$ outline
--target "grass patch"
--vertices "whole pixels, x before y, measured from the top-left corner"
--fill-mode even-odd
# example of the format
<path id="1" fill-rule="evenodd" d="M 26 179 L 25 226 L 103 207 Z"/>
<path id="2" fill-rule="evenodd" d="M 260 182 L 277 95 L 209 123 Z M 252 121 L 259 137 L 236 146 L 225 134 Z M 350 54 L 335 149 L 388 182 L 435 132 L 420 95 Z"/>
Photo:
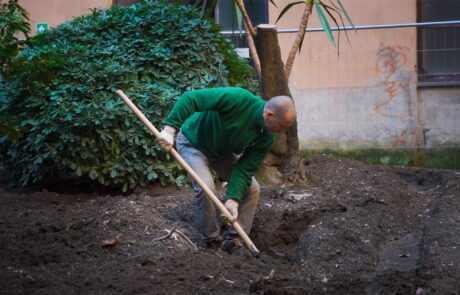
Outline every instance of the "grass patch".
<path id="1" fill-rule="evenodd" d="M 460 168 L 460 147 L 456 148 L 448 147 L 439 147 L 441 148 L 417 149 L 378 149 L 374 148 L 364 149 L 303 149 L 302 154 L 304 158 L 308 158 L 310 155 L 319 154 L 332 154 L 362 161 L 368 164 L 375 165 L 402 166 L 415 166 L 429 168 L 459 170 Z"/>

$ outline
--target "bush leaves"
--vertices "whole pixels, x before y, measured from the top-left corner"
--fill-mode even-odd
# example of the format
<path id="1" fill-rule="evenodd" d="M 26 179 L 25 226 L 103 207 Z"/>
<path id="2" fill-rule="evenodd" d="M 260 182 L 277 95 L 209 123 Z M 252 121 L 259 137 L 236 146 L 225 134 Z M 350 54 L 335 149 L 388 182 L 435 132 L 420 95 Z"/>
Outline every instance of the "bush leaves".
<path id="1" fill-rule="evenodd" d="M 154 138 L 113 92 L 117 89 L 122 89 L 158 128 L 179 95 L 186 90 L 222 86 L 241 86 L 253 91 L 257 89 L 254 71 L 236 55 L 231 44 L 219 34 L 220 28 L 212 21 L 204 19 L 199 12 L 191 8 L 159 1 L 151 2 L 145 1 L 130 7 L 114 7 L 106 11 L 94 10 L 90 15 L 77 18 L 30 40 L 32 45 L 24 49 L 12 66 L 16 76 L 10 81 L 0 81 L 0 110 L 5 119 L 14 119 L 22 135 L 14 142 L 5 136 L 0 137 L 0 148 L 4 151 L 2 163 L 8 170 L 16 183 L 23 185 L 53 181 L 65 178 L 91 179 L 104 185 L 120 187 L 125 191 L 155 181 L 165 184 L 172 183 L 182 185 L 186 179 L 182 170 L 154 144 Z"/>

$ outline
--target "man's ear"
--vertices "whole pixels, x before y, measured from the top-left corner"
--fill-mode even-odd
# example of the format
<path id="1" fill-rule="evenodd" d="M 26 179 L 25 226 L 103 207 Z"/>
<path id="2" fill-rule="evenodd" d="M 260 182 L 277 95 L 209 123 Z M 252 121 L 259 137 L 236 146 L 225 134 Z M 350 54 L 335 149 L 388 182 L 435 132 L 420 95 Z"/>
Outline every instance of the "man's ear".
<path id="1" fill-rule="evenodd" d="M 274 113 L 270 110 L 268 109 L 264 111 L 264 116 L 269 117 L 273 117 L 274 115 Z"/>

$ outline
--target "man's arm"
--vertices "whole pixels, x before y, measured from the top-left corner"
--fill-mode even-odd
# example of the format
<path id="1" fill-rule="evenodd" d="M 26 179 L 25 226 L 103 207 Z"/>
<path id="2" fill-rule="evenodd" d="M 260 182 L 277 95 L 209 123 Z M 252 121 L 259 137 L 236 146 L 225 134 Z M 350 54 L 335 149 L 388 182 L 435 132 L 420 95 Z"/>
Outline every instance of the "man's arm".
<path id="1" fill-rule="evenodd" d="M 270 150 L 275 138 L 274 134 L 267 133 L 255 145 L 245 152 L 235 165 L 233 169 L 229 180 L 229 184 L 226 195 L 227 198 L 240 201 L 244 194 L 248 189 L 254 176 L 267 154 Z"/>

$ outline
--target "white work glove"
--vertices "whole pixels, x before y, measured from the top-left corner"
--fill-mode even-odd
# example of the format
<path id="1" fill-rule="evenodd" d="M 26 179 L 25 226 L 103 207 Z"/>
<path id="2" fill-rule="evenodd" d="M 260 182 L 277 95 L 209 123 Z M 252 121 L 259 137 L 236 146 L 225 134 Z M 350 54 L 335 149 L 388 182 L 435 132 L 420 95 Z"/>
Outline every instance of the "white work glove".
<path id="1" fill-rule="evenodd" d="M 238 211 L 239 203 L 235 200 L 231 199 L 227 199 L 224 205 L 225 205 L 226 209 L 229 211 L 232 216 L 231 215 L 231 219 L 228 220 L 228 222 L 232 223 L 237 220 L 238 215 Z"/>
<path id="2" fill-rule="evenodd" d="M 174 145 L 174 138 L 176 131 L 177 130 L 173 127 L 166 125 L 162 130 L 159 137 L 157 137 L 156 141 L 162 150 L 168 152 Z"/>

